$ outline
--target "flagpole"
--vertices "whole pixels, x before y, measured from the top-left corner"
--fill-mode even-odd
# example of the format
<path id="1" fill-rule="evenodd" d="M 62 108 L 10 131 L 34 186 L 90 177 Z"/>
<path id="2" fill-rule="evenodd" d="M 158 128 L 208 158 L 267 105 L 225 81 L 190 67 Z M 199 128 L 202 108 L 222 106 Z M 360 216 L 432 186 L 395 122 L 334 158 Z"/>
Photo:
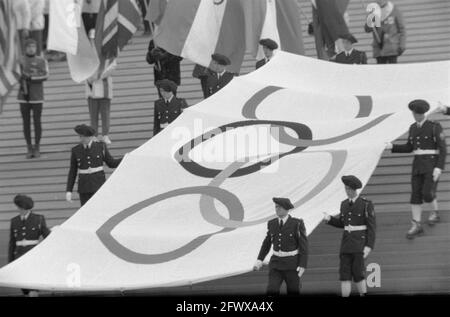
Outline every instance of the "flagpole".
<path id="1" fill-rule="evenodd" d="M 154 28 L 153 23 L 154 22 L 150 21 L 149 22 L 151 33 L 151 40 L 153 40 L 154 44 L 155 49 L 157 47 L 155 42 L 154 39 Z M 161 71 L 162 67 L 161 69 L 161 65 L 158 59 L 155 64 L 156 64 L 158 72 L 159 71 Z"/>

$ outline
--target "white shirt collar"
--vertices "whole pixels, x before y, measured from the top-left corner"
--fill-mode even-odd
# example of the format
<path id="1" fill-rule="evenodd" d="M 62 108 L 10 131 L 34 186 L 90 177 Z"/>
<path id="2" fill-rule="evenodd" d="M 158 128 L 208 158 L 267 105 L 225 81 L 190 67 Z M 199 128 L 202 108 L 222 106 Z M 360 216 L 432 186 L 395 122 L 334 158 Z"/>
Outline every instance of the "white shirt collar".
<path id="1" fill-rule="evenodd" d="M 353 198 L 348 198 L 349 202 L 355 203 L 354 202 L 359 198 L 359 194 L 357 195 Z"/>
<path id="2" fill-rule="evenodd" d="M 170 103 L 174 96 L 173 93 L 172 96 L 168 99 L 163 101 L 168 102 Z"/>
<path id="3" fill-rule="evenodd" d="M 20 218 L 21 216 L 21 220 L 27 220 L 31 212 L 29 209 L 25 215 L 21 215 Z"/>
<path id="4" fill-rule="evenodd" d="M 278 223 L 281 219 L 283 223 L 283 225 L 284 225 L 288 219 L 289 217 L 289 215 L 286 215 L 286 216 L 282 218 L 280 217 L 278 217 Z"/>
<path id="5" fill-rule="evenodd" d="M 87 147 L 85 144 L 84 147 L 85 148 L 88 147 L 86 148 L 91 148 L 93 141 L 92 139 L 88 144 Z"/>
<path id="6" fill-rule="evenodd" d="M 425 118 L 420 122 L 416 122 L 417 125 L 419 125 L 419 127 L 422 127 L 425 122 L 427 119 Z"/>
<path id="7" fill-rule="evenodd" d="M 345 51 L 344 49 L 344 51 L 346 55 L 347 56 L 351 55 L 354 49 L 353 48 L 349 51 Z"/>
<path id="8" fill-rule="evenodd" d="M 221 73 L 217 73 L 218 76 L 223 76 L 226 71 L 227 70 L 223 70 Z"/>

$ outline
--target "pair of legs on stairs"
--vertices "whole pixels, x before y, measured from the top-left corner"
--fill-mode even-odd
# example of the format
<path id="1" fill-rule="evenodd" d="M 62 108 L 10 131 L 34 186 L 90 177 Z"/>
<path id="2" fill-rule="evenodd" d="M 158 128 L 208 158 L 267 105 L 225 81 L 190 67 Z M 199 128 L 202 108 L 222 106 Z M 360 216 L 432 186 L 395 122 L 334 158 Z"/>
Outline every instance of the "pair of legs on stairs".
<path id="1" fill-rule="evenodd" d="M 103 141 L 108 144 L 112 143 L 109 138 L 110 122 L 110 115 L 111 99 L 105 98 L 88 98 L 88 105 L 90 117 L 91 127 L 95 129 L 96 133 L 96 137 L 98 134 L 99 116 L 101 116 L 102 126 L 102 131 Z"/>
<path id="2" fill-rule="evenodd" d="M 429 216 L 428 221 L 428 225 L 433 225 L 440 221 L 438 210 L 438 203 L 436 197 L 436 193 L 438 182 L 438 180 L 434 181 L 433 176 L 430 172 L 425 174 L 421 174 L 413 175 L 411 184 L 412 184 L 411 206 L 412 218 L 412 226 L 407 234 L 407 238 L 410 239 L 423 234 L 422 221 L 422 203 L 426 203 L 431 205 L 432 211 Z"/>
<path id="3" fill-rule="evenodd" d="M 41 119 L 43 104 L 41 103 L 20 103 L 20 109 L 23 121 L 23 131 L 24 135 L 27 145 L 27 153 L 26 158 L 36 158 L 40 157 L 40 142 L 42 134 L 42 128 Z M 31 130 L 31 113 L 33 113 L 34 133 L 35 138 L 35 142 L 34 147 L 32 143 Z"/>

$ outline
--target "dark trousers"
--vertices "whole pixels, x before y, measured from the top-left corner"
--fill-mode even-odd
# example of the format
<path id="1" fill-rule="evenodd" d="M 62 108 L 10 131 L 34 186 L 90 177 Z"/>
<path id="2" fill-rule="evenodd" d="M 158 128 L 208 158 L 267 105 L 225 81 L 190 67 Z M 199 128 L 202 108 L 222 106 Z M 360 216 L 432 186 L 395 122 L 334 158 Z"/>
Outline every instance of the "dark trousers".
<path id="1" fill-rule="evenodd" d="M 376 58 L 377 62 L 377 64 L 396 64 L 397 62 L 397 56 L 381 56 Z"/>
<path id="2" fill-rule="evenodd" d="M 273 296 L 277 296 L 280 294 L 280 290 L 283 280 L 286 284 L 287 290 L 287 295 L 299 295 L 300 291 L 300 279 L 296 270 L 287 270 L 269 269 L 269 278 L 267 290 L 267 295 Z"/>
<path id="3" fill-rule="evenodd" d="M 97 13 L 82 13 L 82 18 L 86 33 L 89 34 L 89 31 L 96 28 Z"/>
<path id="4" fill-rule="evenodd" d="M 143 21 L 144 21 L 144 27 L 146 32 L 149 32 L 150 30 L 150 26 L 149 21 L 145 20 L 145 18 L 147 14 L 147 8 L 149 4 L 149 0 L 139 0 L 139 2 L 138 2 L 141 9 Z"/>
<path id="5" fill-rule="evenodd" d="M 436 197 L 436 193 L 438 182 L 434 182 L 432 172 L 428 173 L 418 174 L 412 175 L 411 180 L 412 190 L 410 202 L 412 204 L 422 204 L 423 202 L 427 203 L 431 203 Z"/>
<path id="6" fill-rule="evenodd" d="M 37 44 L 37 48 L 36 55 L 38 56 L 42 56 L 43 46 L 43 30 L 30 30 L 29 33 L 29 38 L 31 38 L 35 40 Z"/>
<path id="7" fill-rule="evenodd" d="M 208 90 L 207 81 L 207 77 L 201 77 L 200 79 L 202 91 L 204 96 L 204 98 L 205 100 L 208 96 Z"/>
<path id="8" fill-rule="evenodd" d="M 81 206 L 85 205 L 92 196 L 94 196 L 95 193 L 79 193 L 80 202 Z"/>
<path id="9" fill-rule="evenodd" d="M 357 283 L 365 279 L 365 267 L 364 260 L 362 251 L 355 253 L 344 253 L 340 254 L 340 265 L 339 269 L 340 281 L 353 281 Z"/>
<path id="10" fill-rule="evenodd" d="M 88 98 L 88 105 L 90 117 L 91 126 L 95 129 L 97 136 L 98 134 L 98 128 L 99 114 L 101 115 L 102 125 L 102 135 L 108 135 L 110 128 L 110 113 L 111 99 L 105 98 Z"/>
<path id="11" fill-rule="evenodd" d="M 41 137 L 42 133 L 41 121 L 41 117 L 43 105 L 42 103 L 37 104 L 25 103 L 20 103 L 20 109 L 23 121 L 23 131 L 24 135 L 27 145 L 32 145 L 31 136 L 31 111 L 33 111 L 34 130 L 35 134 L 35 144 L 40 144 Z"/>

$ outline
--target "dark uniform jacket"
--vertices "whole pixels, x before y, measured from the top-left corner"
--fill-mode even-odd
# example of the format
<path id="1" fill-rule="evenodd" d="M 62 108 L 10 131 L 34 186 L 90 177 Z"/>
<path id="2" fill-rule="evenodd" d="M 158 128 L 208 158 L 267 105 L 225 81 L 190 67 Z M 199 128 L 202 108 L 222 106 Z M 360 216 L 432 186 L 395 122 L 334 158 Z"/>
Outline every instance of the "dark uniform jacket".
<path id="1" fill-rule="evenodd" d="M 83 145 L 80 144 L 72 148 L 70 169 L 69 171 L 66 190 L 68 192 L 72 192 L 78 171 L 80 169 L 84 170 L 90 168 L 103 167 L 103 162 L 105 162 L 108 167 L 115 168 L 119 165 L 122 159 L 114 159 L 109 152 L 104 142 L 97 142 L 93 141 L 89 149 L 85 149 Z M 92 174 L 79 174 L 78 185 L 78 193 L 94 193 L 102 186 L 106 179 L 104 171 L 100 171 Z"/>
<path id="2" fill-rule="evenodd" d="M 351 225 L 352 226 L 357 226 L 366 225 L 367 229 L 366 230 L 354 231 L 350 232 L 345 229 L 342 237 L 340 253 L 356 253 L 363 252 L 365 245 L 373 249 L 375 242 L 376 223 L 374 209 L 372 202 L 359 196 L 354 203 L 350 204 L 349 199 L 342 201 L 340 209 L 340 215 L 335 217 L 331 217 L 327 224 L 340 228 Z"/>
<path id="3" fill-rule="evenodd" d="M 270 260 L 269 267 L 271 269 L 286 270 L 296 270 L 298 266 L 305 268 L 307 267 L 308 254 L 308 244 L 305 227 L 303 220 L 289 216 L 285 223 L 280 230 L 278 217 L 269 221 L 267 225 L 268 229 L 266 237 L 263 242 L 257 259 L 263 261 L 273 245 L 273 251 L 282 251 L 287 252 L 297 250 L 300 252 L 296 256 L 280 257 L 273 255 Z"/>
<path id="4" fill-rule="evenodd" d="M 18 101 L 21 103 L 43 103 L 44 99 L 43 81 L 47 80 L 49 75 L 48 65 L 47 61 L 43 58 L 39 56 L 30 57 L 28 56 L 24 56 L 21 61 L 22 75 L 20 82 L 20 87 L 18 95 Z"/>
<path id="5" fill-rule="evenodd" d="M 183 58 L 178 56 L 173 55 L 166 51 L 162 50 L 164 53 L 159 60 L 155 59 L 151 52 L 155 47 L 153 40 L 151 40 L 148 47 L 148 51 L 146 59 L 149 64 L 154 65 L 154 79 L 155 83 L 160 80 L 164 79 L 168 79 L 174 82 L 179 86 L 180 84 L 180 63 Z"/>
<path id="6" fill-rule="evenodd" d="M 180 98 L 176 98 L 174 95 L 167 105 L 164 99 L 159 99 L 155 101 L 154 110 L 154 120 L 153 135 L 155 135 L 161 131 L 162 129 L 161 125 L 166 123 L 170 123 L 173 121 L 182 113 L 183 109 L 187 108 L 188 106 L 185 99 Z"/>
<path id="7" fill-rule="evenodd" d="M 233 79 L 234 75 L 235 74 L 225 71 L 221 76 L 219 80 L 218 75 L 217 73 L 212 71 L 208 71 L 207 75 L 206 86 L 207 90 L 206 92 L 208 97 L 212 95 L 221 89 L 225 86 Z"/>
<path id="8" fill-rule="evenodd" d="M 50 233 L 50 231 L 47 226 L 44 216 L 30 212 L 27 218 L 23 223 L 20 215 L 15 217 L 11 219 L 10 230 L 10 237 L 8 257 L 8 261 L 11 262 L 18 258 L 33 248 L 36 245 L 21 246 L 17 246 L 17 242 L 25 240 L 39 240 L 40 237 L 46 238 Z"/>
<path id="9" fill-rule="evenodd" d="M 428 173 L 432 172 L 435 167 L 437 167 L 443 170 L 445 166 L 446 152 L 447 151 L 446 146 L 445 137 L 442 131 L 441 125 L 437 122 L 426 120 L 420 128 L 418 127 L 417 123 L 414 123 L 410 126 L 408 138 L 406 144 L 398 145 L 393 145 L 392 153 L 410 153 L 417 149 L 428 150 L 439 150 L 439 154 L 433 155 L 415 155 L 413 163 L 413 175 Z"/>
<path id="10" fill-rule="evenodd" d="M 266 59 L 264 58 L 262 59 L 257 61 L 256 64 L 256 69 L 257 69 L 265 65 L 266 63 Z"/>
<path id="11" fill-rule="evenodd" d="M 342 52 L 336 55 L 335 61 L 336 63 L 349 64 L 367 64 L 367 57 L 365 52 L 360 51 L 353 49 L 350 55 L 348 57 L 345 52 Z"/>
<path id="12" fill-rule="evenodd" d="M 446 112 L 443 114 L 447 115 L 450 115 L 450 107 L 446 107 Z"/>

